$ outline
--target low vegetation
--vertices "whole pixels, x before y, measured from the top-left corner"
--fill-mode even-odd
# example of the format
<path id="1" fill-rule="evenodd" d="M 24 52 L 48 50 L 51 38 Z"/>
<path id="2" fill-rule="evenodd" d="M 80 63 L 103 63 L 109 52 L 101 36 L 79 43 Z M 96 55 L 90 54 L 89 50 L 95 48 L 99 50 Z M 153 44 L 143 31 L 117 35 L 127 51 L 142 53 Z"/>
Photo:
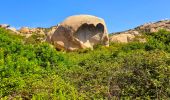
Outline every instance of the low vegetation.
<path id="1" fill-rule="evenodd" d="M 23 100 L 85 100 L 92 99 L 101 100 L 105 99 L 112 100 L 123 99 L 121 100 L 145 99 L 143 100 L 157 99 L 157 100 L 170 98 L 170 33 L 165 30 L 161 30 L 156 33 L 146 33 L 145 36 L 148 42 L 146 43 L 132 42 L 127 44 L 111 43 L 109 48 L 103 47 L 99 45 L 96 46 L 93 51 L 91 50 L 82 50 L 75 52 L 56 51 L 53 47 L 46 43 L 42 43 L 35 39 L 34 37 L 29 40 L 19 36 L 15 35 L 11 32 L 0 28 L 0 96 L 1 100 Z"/>

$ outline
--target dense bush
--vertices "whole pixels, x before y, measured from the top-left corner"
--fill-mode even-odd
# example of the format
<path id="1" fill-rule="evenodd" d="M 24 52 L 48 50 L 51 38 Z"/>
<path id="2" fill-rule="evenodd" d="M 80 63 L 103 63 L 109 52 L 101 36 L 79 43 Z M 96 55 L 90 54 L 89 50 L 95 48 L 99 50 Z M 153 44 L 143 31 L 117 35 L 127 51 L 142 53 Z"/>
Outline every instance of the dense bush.
<path id="1" fill-rule="evenodd" d="M 38 40 L 36 36 L 31 37 L 28 39 L 18 36 L 11 32 L 0 28 L 0 97 L 4 100 L 12 99 L 37 100 L 59 100 L 96 99 L 138 99 L 170 99 L 170 46 L 169 42 L 170 38 L 170 32 L 163 30 L 156 33 L 151 33 L 146 34 L 147 43 L 142 43 L 134 42 L 126 44 L 111 43 L 110 47 L 106 48 L 99 45 L 96 46 L 93 51 L 88 49 L 75 52 L 66 53 L 66 52 L 56 50 L 47 43 L 43 43 Z"/>
<path id="2" fill-rule="evenodd" d="M 170 95 L 170 68 L 169 63 L 170 59 L 166 57 L 168 56 L 165 52 L 161 51 L 152 51 L 148 52 L 144 51 L 137 51 L 127 55 L 123 55 L 120 59 L 124 59 L 120 62 L 121 66 L 120 69 L 115 72 L 116 74 L 113 75 L 113 81 L 114 85 L 117 85 L 121 91 L 117 91 L 121 97 L 127 97 L 133 99 L 137 98 L 142 99 L 160 99 L 162 98 L 167 99 Z M 110 90 L 114 92 L 115 92 L 113 87 L 113 90 Z"/>
<path id="3" fill-rule="evenodd" d="M 163 29 L 155 33 L 146 33 L 146 34 L 148 37 L 148 42 L 146 46 L 147 48 L 147 50 L 159 49 L 168 51 L 169 53 L 170 51 L 170 32 Z"/>
<path id="4" fill-rule="evenodd" d="M 23 37 L 16 36 L 15 34 L 9 31 L 3 30 L 5 29 L 0 29 L 0 97 L 9 98 L 14 98 L 19 96 L 20 97 L 29 99 L 32 98 L 37 98 L 38 94 L 42 98 L 51 98 L 55 97 L 59 99 L 56 95 L 58 95 L 62 97 L 63 98 L 73 98 L 78 97 L 76 91 L 68 82 L 66 84 L 59 76 L 55 75 L 53 75 L 55 71 L 51 71 L 57 69 L 57 66 L 62 65 L 66 62 L 62 53 L 58 52 L 47 44 L 45 43 L 27 44 L 26 45 Z M 47 91 L 50 95 L 46 94 Z M 36 89 L 38 88 L 39 90 Z"/>

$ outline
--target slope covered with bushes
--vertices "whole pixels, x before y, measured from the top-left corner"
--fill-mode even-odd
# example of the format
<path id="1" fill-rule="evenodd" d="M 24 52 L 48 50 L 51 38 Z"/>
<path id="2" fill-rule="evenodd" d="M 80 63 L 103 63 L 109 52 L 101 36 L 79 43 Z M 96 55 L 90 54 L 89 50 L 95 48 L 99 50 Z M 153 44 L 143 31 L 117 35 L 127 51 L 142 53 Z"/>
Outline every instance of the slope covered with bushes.
<path id="1" fill-rule="evenodd" d="M 134 42 L 126 44 L 111 43 L 110 47 L 106 48 L 99 45 L 95 47 L 94 51 L 88 50 L 79 50 L 81 51 L 67 53 L 63 51 L 57 51 L 48 44 L 44 43 L 36 42 L 35 38 L 30 38 L 31 42 L 23 37 L 17 36 L 11 32 L 0 28 L 0 97 L 3 100 L 11 99 L 36 100 L 47 100 L 51 99 L 56 100 L 64 100 L 71 99 L 69 100 L 99 99 L 130 99 L 168 99 L 170 95 L 170 32 L 162 30 L 156 33 L 147 33 L 145 34 L 148 41 L 147 43 L 142 43 Z"/>

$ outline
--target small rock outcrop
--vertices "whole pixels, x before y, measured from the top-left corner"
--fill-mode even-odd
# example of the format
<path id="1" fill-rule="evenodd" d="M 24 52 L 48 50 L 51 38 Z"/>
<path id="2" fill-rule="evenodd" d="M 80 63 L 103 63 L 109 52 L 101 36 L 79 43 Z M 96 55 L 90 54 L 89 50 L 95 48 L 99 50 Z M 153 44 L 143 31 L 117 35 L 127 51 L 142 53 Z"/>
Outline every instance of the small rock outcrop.
<path id="1" fill-rule="evenodd" d="M 22 27 L 21 28 L 17 30 L 16 28 L 9 26 L 11 25 L 5 24 L 0 24 L 0 28 L 4 28 L 4 29 L 12 31 L 12 33 L 17 34 L 15 35 L 25 36 L 23 37 L 28 38 L 34 35 L 35 37 L 40 38 L 41 38 L 41 40 L 45 41 L 49 40 L 49 37 L 50 39 L 52 35 L 56 30 L 58 26 L 58 25 L 47 28 L 43 28 L 39 27 L 36 28 Z"/>
<path id="2" fill-rule="evenodd" d="M 41 34 L 45 34 L 45 32 L 44 32 L 46 28 L 33 28 L 23 27 L 17 31 L 21 32 L 19 33 L 28 34 L 34 34 L 32 33 Z"/>
<path id="3" fill-rule="evenodd" d="M 27 27 L 23 27 L 19 30 L 17 30 L 21 33 L 28 34 L 30 33 L 30 29 Z"/>
<path id="4" fill-rule="evenodd" d="M 9 30 L 17 34 L 19 34 L 19 33 L 16 28 L 9 26 L 11 25 L 5 24 L 0 24 L 0 28 L 5 28 L 3 29 Z"/>
<path id="5" fill-rule="evenodd" d="M 72 51 L 80 49 L 90 48 L 94 48 L 92 47 L 97 44 L 101 44 L 107 46 L 109 46 L 109 39 L 107 29 L 104 20 L 100 18 L 94 16 L 88 15 L 79 15 L 75 16 L 72 16 L 68 18 L 59 25 L 53 35 L 50 37 L 49 42 L 51 42 L 53 44 L 55 48 L 60 50 L 63 49 L 68 51 Z"/>
<path id="6" fill-rule="evenodd" d="M 117 34 L 112 36 L 110 39 L 111 42 L 116 42 L 123 43 L 127 43 L 131 41 L 134 41 L 132 40 L 136 37 L 135 36 L 131 34 L 127 34 L 123 33 L 121 34 Z"/>
<path id="7" fill-rule="evenodd" d="M 131 42 L 135 40 L 139 41 L 140 42 L 146 42 L 146 39 L 142 37 L 141 36 L 142 36 L 143 33 L 150 33 L 157 32 L 161 29 L 167 29 L 165 30 L 170 31 L 170 20 L 162 20 L 164 21 L 160 21 L 153 23 L 147 23 L 143 25 L 137 27 L 133 29 L 126 31 L 114 33 L 111 35 L 109 39 L 110 39 L 110 42 L 114 42 L 125 43 Z M 139 38 L 135 38 L 137 37 Z M 139 37 L 141 37 L 140 39 Z"/>
<path id="8" fill-rule="evenodd" d="M 11 25 L 5 24 L 0 24 L 0 28 L 9 28 L 10 26 Z"/>

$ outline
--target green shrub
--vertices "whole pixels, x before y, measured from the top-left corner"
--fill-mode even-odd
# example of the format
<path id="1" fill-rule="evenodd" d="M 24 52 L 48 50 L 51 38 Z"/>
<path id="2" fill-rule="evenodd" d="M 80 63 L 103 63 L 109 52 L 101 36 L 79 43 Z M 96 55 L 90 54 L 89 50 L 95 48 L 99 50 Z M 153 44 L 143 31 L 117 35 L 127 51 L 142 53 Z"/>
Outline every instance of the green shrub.
<path id="1" fill-rule="evenodd" d="M 150 50 L 159 49 L 169 51 L 170 49 L 169 50 L 170 44 L 170 32 L 163 29 L 155 33 L 149 33 L 147 34 L 148 38 L 148 42 L 146 46 L 146 50 Z"/>
<path id="2" fill-rule="evenodd" d="M 116 85 L 120 90 L 121 91 L 117 91 L 120 97 L 129 97 L 132 99 L 138 99 L 136 98 L 144 99 L 168 99 L 170 95 L 170 67 L 168 62 L 170 61 L 169 57 L 165 52 L 161 51 L 155 51 L 147 52 L 144 51 L 140 52 L 134 52 L 128 55 L 124 56 L 123 55 L 123 60 L 121 63 L 121 67 L 116 71 L 114 76 L 113 77 L 113 83 L 110 85 L 112 86 Z M 110 91 L 114 92 L 113 93 L 114 95 L 115 90 L 111 88 Z"/>

